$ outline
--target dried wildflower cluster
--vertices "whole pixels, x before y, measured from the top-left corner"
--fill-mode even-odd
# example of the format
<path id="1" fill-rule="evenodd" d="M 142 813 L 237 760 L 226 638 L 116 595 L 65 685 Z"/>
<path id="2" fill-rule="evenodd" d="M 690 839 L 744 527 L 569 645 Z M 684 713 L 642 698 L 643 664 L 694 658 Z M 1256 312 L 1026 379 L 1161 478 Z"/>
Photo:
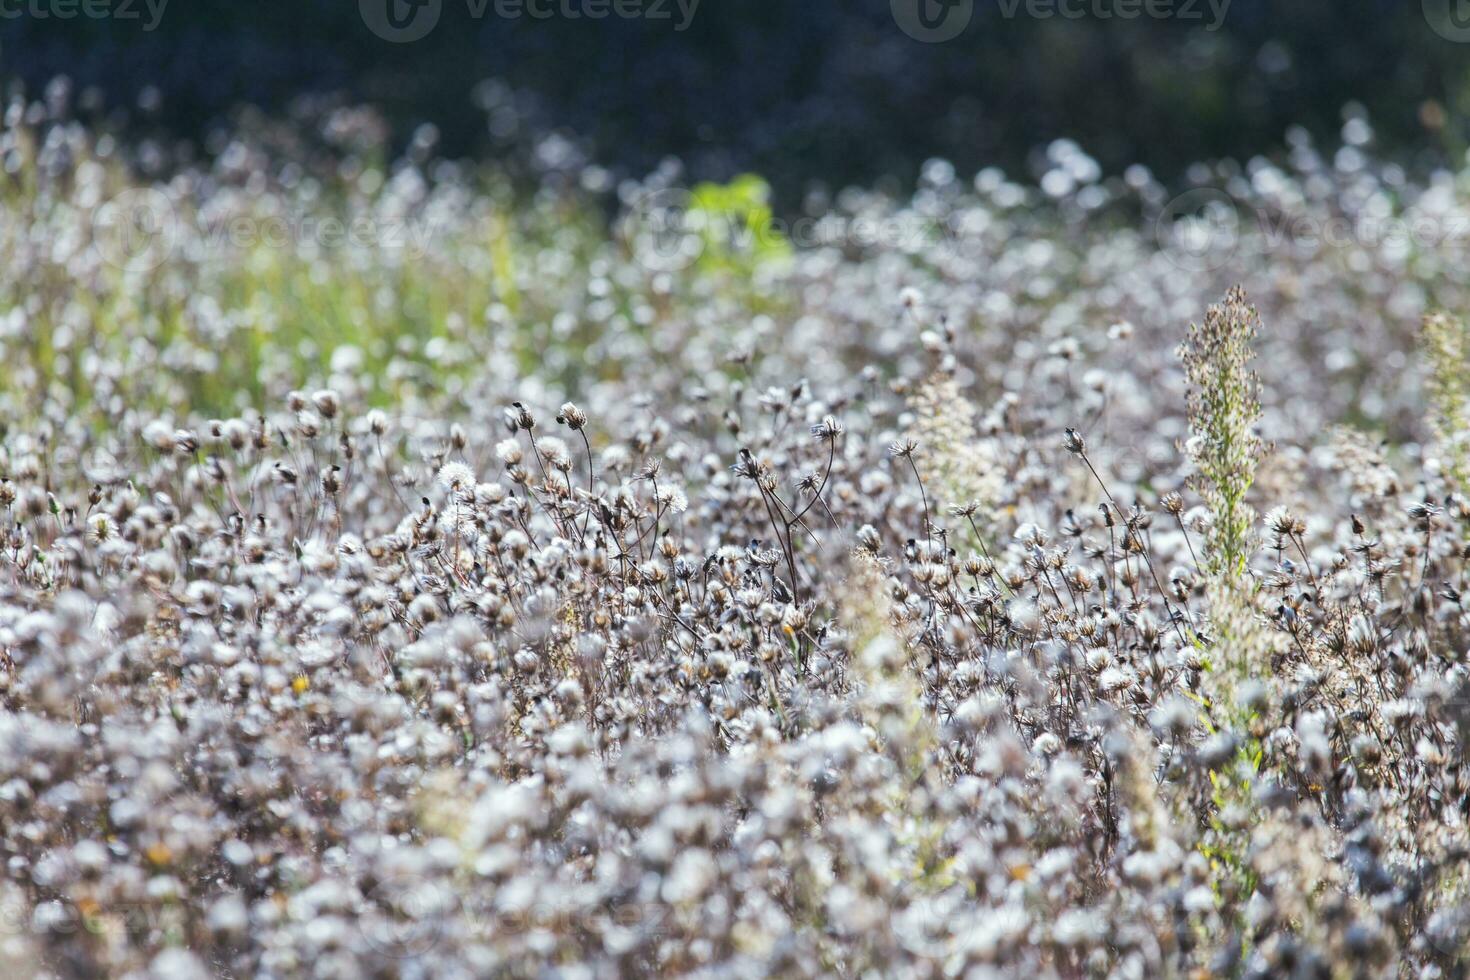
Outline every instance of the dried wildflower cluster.
<path id="1" fill-rule="evenodd" d="M 1207 275 L 1189 278 L 1135 225 L 1103 220 L 1110 203 L 1159 197 L 1148 175 L 1084 183 L 1051 204 L 990 172 L 967 188 L 937 163 L 909 204 L 845 194 L 834 213 L 965 229 L 923 240 L 802 249 L 780 263 L 650 270 L 552 182 L 516 217 L 458 166 L 411 155 L 383 171 L 349 145 L 355 117 L 333 117 L 319 145 L 243 133 L 206 166 L 119 145 L 34 104 L 13 103 L 0 138 L 9 183 L 0 197 L 0 346 L 8 367 L 0 418 L 0 957 L 23 975 L 455 976 L 573 974 L 1458 976 L 1470 961 L 1465 578 L 1470 516 L 1424 394 L 1419 320 L 1433 302 L 1464 308 L 1451 254 L 1372 243 L 1239 254 L 1248 300 Z M 1288 173 L 1262 163 L 1228 176 L 1242 196 L 1324 213 L 1397 201 L 1435 215 L 1470 213 L 1448 177 L 1420 186 L 1344 153 L 1329 163 L 1301 143 Z M 415 261 L 369 244 L 248 246 L 206 237 L 193 217 L 258 209 L 320 215 L 330 187 L 368 214 L 431 213 L 441 222 Z M 171 249 L 146 271 L 97 258 L 89 209 L 124 186 L 161 193 L 187 216 Z"/>
<path id="2" fill-rule="evenodd" d="M 1424 323 L 1424 341 L 1431 367 L 1429 388 L 1434 434 L 1443 446 L 1444 465 L 1458 488 L 1463 490 L 1470 486 L 1470 449 L 1466 446 L 1470 437 L 1470 373 L 1464 369 L 1470 361 L 1470 337 L 1462 320 L 1442 313 L 1426 316 Z"/>

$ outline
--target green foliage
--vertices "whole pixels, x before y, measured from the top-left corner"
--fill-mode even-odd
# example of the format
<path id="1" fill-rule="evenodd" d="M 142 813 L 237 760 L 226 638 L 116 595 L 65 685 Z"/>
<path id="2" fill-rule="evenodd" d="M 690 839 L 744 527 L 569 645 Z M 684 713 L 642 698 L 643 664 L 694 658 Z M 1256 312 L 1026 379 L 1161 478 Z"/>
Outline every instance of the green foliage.
<path id="1" fill-rule="evenodd" d="M 1256 357 L 1251 345 L 1259 330 L 1259 316 L 1246 302 L 1244 291 L 1238 285 L 1228 292 L 1223 304 L 1209 306 L 1203 325 L 1191 324 L 1187 341 L 1179 351 L 1190 384 L 1189 403 L 1190 439 L 1187 448 L 1198 469 L 1197 487 L 1211 509 L 1213 518 L 1205 561 L 1210 572 L 1234 579 L 1244 574 L 1248 553 L 1248 537 L 1256 514 L 1244 499 L 1255 479 L 1256 466 L 1265 448 L 1255 429 L 1261 414 L 1259 380 L 1248 364 Z"/>
<path id="2" fill-rule="evenodd" d="M 432 189 L 430 200 L 475 194 L 475 208 L 399 212 L 390 189 L 363 195 L 349 182 L 327 182 L 316 199 L 297 199 L 282 187 L 218 210 L 185 195 L 172 198 L 166 242 L 158 264 L 118 262 L 106 246 L 76 235 L 95 233 L 92 216 L 42 174 L 33 133 L 21 127 L 12 134 L 20 163 L 16 180 L 0 187 L 0 226 L 71 231 L 76 249 L 33 250 L 22 235 L 0 233 L 0 260 L 19 273 L 0 278 L 0 310 L 27 309 L 27 330 L 0 339 L 0 349 L 16 368 L 0 377 L 0 392 L 22 400 L 45 394 L 79 411 L 106 408 L 117 397 L 133 408 L 227 415 L 261 406 L 266 390 L 283 382 L 292 388 L 350 370 L 370 403 L 379 405 L 460 383 L 491 355 L 545 365 L 549 346 L 569 371 L 596 371 L 598 363 L 582 364 L 577 355 L 597 334 L 597 325 L 555 320 L 585 290 L 595 252 L 608 249 L 602 217 L 589 199 L 567 195 L 525 200 L 490 170 Z M 84 157 L 99 179 L 95 195 L 104 201 L 142 189 L 123 166 Z M 84 367 L 92 358 L 131 366 L 106 391 L 84 381 Z M 537 266 L 553 253 L 568 259 L 550 275 Z M 631 304 L 621 289 L 611 297 L 620 310 Z"/>
<path id="3" fill-rule="evenodd" d="M 770 205 L 771 189 L 763 179 L 753 174 L 744 174 L 723 185 L 709 182 L 696 185 L 691 192 L 691 225 L 699 230 L 704 244 L 696 267 L 704 271 L 720 270 L 748 274 L 761 264 L 788 259 L 792 254 L 792 245 L 776 222 Z"/>
<path id="4" fill-rule="evenodd" d="M 1203 563 L 1210 578 L 1207 588 L 1211 634 L 1206 683 L 1209 726 L 1212 732 L 1240 740 L 1231 760 L 1223 769 L 1211 773 L 1211 812 L 1199 850 L 1211 863 L 1214 892 L 1220 901 L 1243 909 L 1233 898 L 1254 893 L 1257 879 L 1248 859 L 1253 829 L 1261 820 L 1252 789 L 1265 759 L 1254 706 L 1242 703 L 1243 684 L 1267 676 L 1275 639 L 1258 616 L 1256 589 L 1247 574 L 1255 512 L 1246 501 L 1265 447 L 1256 430 L 1261 414 L 1260 382 L 1249 366 L 1255 355 L 1252 344 L 1259 331 L 1259 316 L 1238 286 L 1228 291 L 1222 304 L 1209 306 L 1202 326 L 1193 324 L 1179 353 L 1189 382 L 1189 453 L 1197 469 L 1196 487 L 1208 504 L 1212 517 Z"/>
<path id="5" fill-rule="evenodd" d="M 1462 320 L 1443 314 L 1434 314 L 1424 318 L 1422 337 L 1431 368 L 1428 388 L 1432 407 L 1431 424 L 1444 456 L 1445 469 L 1462 490 L 1470 486 L 1470 361 L 1470 332 Z"/>

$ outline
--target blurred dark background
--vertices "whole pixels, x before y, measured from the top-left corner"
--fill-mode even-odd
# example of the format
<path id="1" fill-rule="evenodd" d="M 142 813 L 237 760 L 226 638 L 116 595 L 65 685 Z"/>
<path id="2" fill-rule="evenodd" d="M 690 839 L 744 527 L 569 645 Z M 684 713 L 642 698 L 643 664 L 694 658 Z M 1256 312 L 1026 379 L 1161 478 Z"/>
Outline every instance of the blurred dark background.
<path id="1" fill-rule="evenodd" d="M 245 103 L 282 115 L 311 94 L 379 106 L 401 142 L 424 120 L 438 125 L 444 153 L 495 154 L 563 132 L 588 156 L 621 174 L 642 175 L 667 155 L 682 157 L 692 178 L 723 179 L 749 169 L 765 175 L 787 199 L 812 183 L 911 181 L 924 159 L 944 156 L 966 172 L 993 162 L 1021 172 L 1034 149 L 1057 137 L 1072 137 L 1111 173 L 1139 161 L 1167 179 L 1195 159 L 1273 152 L 1293 123 L 1333 142 L 1347 103 L 1366 107 L 1382 150 L 1414 163 L 1462 154 L 1470 87 L 1470 32 L 1429 22 L 1461 0 L 1233 0 L 1217 29 L 1206 29 L 1216 16 L 1204 0 L 1172 18 L 1036 17 L 1004 0 L 976 0 L 966 29 L 945 43 L 920 43 L 900 29 L 888 0 L 701 0 L 686 30 L 675 0 L 667 0 L 664 19 L 501 18 L 493 2 L 476 18 L 468 0 L 443 0 L 438 21 L 422 40 L 394 44 L 375 35 L 364 20 L 388 0 L 171 1 L 152 31 L 146 0 L 123 0 L 137 19 L 36 16 L 76 0 L 0 0 L 0 76 L 37 96 L 47 79 L 65 73 L 79 90 L 95 85 L 121 125 L 188 138 L 201 137 Z"/>

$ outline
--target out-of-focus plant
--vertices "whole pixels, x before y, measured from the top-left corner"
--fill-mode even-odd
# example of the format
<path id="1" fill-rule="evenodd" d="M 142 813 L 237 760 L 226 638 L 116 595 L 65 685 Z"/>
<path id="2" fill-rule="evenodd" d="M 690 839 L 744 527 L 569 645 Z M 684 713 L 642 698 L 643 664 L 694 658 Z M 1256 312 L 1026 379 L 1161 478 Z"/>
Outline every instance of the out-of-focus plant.
<path id="1" fill-rule="evenodd" d="M 722 271 L 748 274 L 755 266 L 791 258 L 791 243 L 778 224 L 771 208 L 771 190 L 767 182 L 755 174 L 743 174 L 724 184 L 709 182 L 697 184 L 691 191 L 691 219 L 702 235 L 704 245 L 697 264 L 704 271 Z"/>
<path id="2" fill-rule="evenodd" d="M 1437 313 L 1425 317 L 1423 324 L 1423 342 L 1431 367 L 1429 389 L 1432 407 L 1431 422 L 1443 456 L 1445 467 L 1463 493 L 1470 488 L 1470 331 L 1463 320 L 1443 313 Z"/>

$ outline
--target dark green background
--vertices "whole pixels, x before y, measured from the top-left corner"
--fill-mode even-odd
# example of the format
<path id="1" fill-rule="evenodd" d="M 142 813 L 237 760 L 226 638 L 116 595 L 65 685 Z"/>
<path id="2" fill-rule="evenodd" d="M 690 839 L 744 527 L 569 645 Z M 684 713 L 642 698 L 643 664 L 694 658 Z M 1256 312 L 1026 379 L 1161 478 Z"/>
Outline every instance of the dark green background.
<path id="1" fill-rule="evenodd" d="M 997 0 L 977 0 L 973 20 L 959 39 L 937 45 L 918 43 L 897 30 L 886 0 L 703 0 L 689 30 L 676 34 L 670 21 L 470 19 L 464 0 L 446 0 L 440 23 L 426 39 L 403 46 L 384 42 L 365 29 L 355 0 L 240 3 L 217 0 L 172 0 L 157 31 L 145 34 L 140 21 L 11 19 L 0 21 L 0 74 L 25 81 L 31 93 L 58 72 L 101 89 L 111 107 L 131 106 L 143 85 L 156 85 L 164 99 L 151 117 L 131 113 L 127 125 L 197 138 L 244 102 L 281 114 L 306 93 L 329 93 L 383 107 L 401 141 L 420 120 L 436 121 L 450 154 L 495 152 L 553 129 L 578 135 L 594 158 L 623 174 L 641 175 L 667 154 L 684 158 L 693 178 L 721 179 L 748 169 L 767 175 L 787 199 L 812 183 L 873 182 L 885 176 L 909 182 L 926 157 L 945 156 L 966 172 L 991 161 L 1022 170 L 1035 147 L 1059 136 L 1072 137 L 1113 172 L 1136 160 L 1169 177 L 1192 159 L 1273 151 L 1293 122 L 1333 139 L 1347 101 L 1367 105 L 1384 150 L 1410 162 L 1434 162 L 1463 152 L 1464 110 L 1470 103 L 1470 45 L 1448 42 L 1430 29 L 1419 0 L 1234 0 L 1221 30 L 1208 33 L 1199 21 L 1005 18 Z M 500 78 L 515 92 L 516 113 L 501 112 L 502 139 L 490 140 L 487 118 L 470 93 L 483 78 Z M 1445 110 L 1445 126 L 1424 126 L 1422 108 L 1429 100 Z"/>

